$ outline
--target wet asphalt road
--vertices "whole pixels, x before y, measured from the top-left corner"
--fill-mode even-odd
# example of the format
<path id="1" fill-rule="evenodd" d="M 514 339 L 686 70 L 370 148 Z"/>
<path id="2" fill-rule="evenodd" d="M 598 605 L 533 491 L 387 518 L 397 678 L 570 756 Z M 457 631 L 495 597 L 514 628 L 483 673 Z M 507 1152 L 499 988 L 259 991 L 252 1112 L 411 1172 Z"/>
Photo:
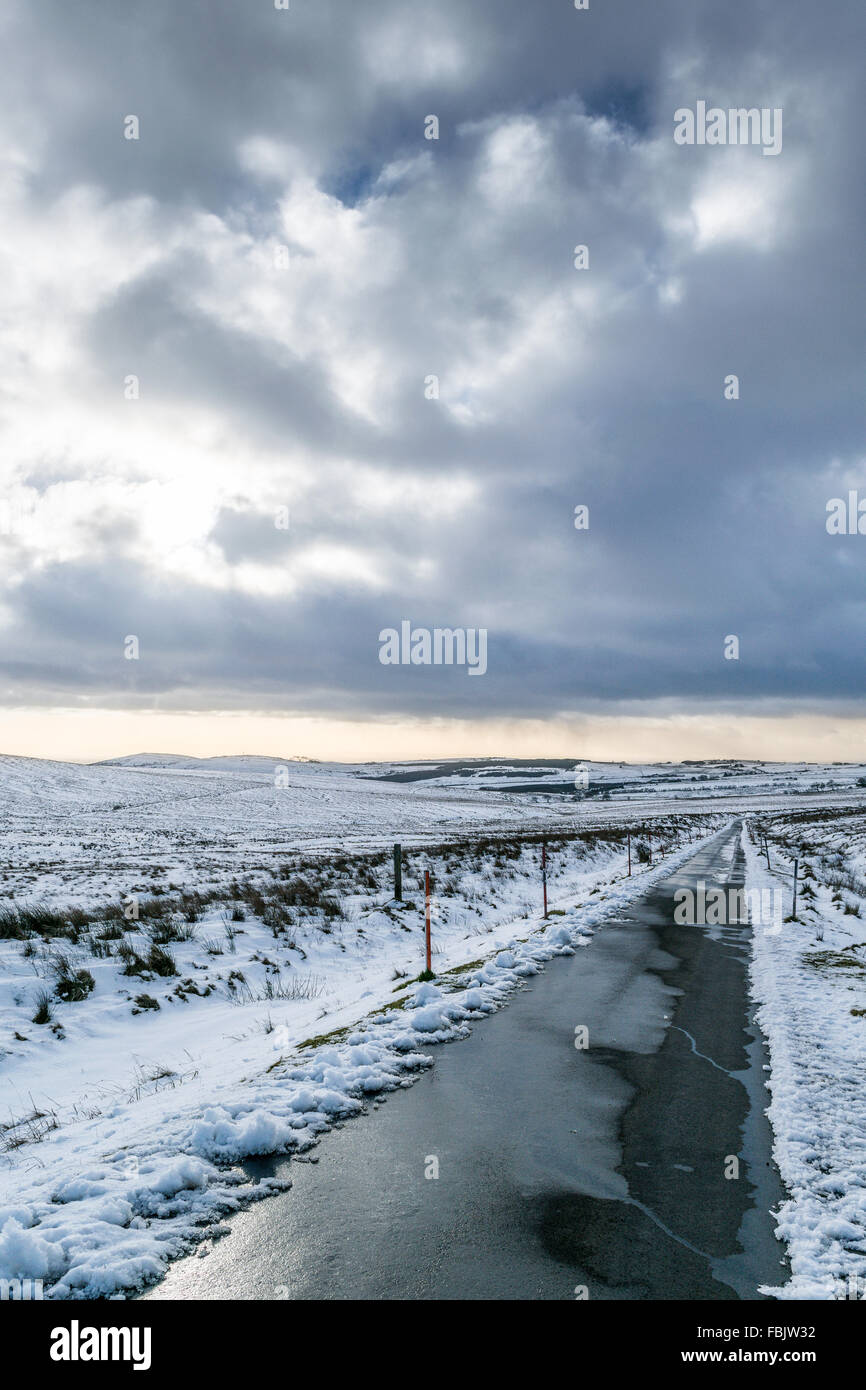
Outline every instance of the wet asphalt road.
<path id="1" fill-rule="evenodd" d="M 294 1187 L 231 1218 L 231 1235 L 215 1243 L 206 1257 L 192 1256 L 175 1263 L 147 1299 L 575 1299 L 584 1289 L 591 1300 L 757 1299 L 759 1284 L 777 1284 L 784 1276 L 784 1248 L 774 1239 L 771 1210 L 782 1198 L 766 1117 L 765 1052 L 747 998 L 748 927 L 674 926 L 673 890 L 698 882 L 742 884 L 740 825 L 719 833 L 673 875 L 598 930 L 592 942 L 572 958 L 555 960 L 500 1012 L 474 1027 L 469 1040 L 434 1049 L 435 1065 L 408 1090 L 392 1094 L 378 1109 L 324 1136 L 311 1163 L 284 1159 L 250 1169 L 290 1174 Z M 575 1028 L 589 1028 L 589 1049 L 575 1048 Z M 432 1157 L 438 1160 L 439 1179 L 424 1178 Z"/>

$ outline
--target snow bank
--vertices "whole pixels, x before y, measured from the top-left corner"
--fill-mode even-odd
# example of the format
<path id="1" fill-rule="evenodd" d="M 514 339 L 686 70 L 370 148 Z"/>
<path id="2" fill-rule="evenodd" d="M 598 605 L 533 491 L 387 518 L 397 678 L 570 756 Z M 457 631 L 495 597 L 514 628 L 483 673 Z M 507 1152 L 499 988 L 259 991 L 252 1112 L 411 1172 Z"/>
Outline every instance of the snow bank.
<path id="1" fill-rule="evenodd" d="M 851 942 L 850 931 L 841 931 L 819 910 L 813 922 L 786 922 L 780 932 L 757 927 L 753 933 L 752 994 L 760 1006 L 756 1018 L 766 1038 L 771 1061 L 769 1118 L 774 1132 L 774 1156 L 788 1196 L 777 1215 L 778 1233 L 788 1245 L 792 1279 L 782 1287 L 760 1290 L 782 1299 L 834 1299 L 866 1296 L 866 1020 L 851 1009 L 864 1003 L 862 983 L 858 989 L 847 972 L 821 969 L 805 958 L 816 951 L 842 949 Z M 778 888 L 782 880 L 765 866 L 746 834 L 747 888 Z M 816 919 L 823 938 L 817 941 Z"/>

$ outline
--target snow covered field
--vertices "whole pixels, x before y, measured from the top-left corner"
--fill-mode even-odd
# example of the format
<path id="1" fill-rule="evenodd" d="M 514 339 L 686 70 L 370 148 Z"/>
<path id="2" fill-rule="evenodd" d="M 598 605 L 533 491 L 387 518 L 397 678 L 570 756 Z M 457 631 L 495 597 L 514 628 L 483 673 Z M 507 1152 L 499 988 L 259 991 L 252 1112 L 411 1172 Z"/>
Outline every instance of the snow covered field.
<path id="1" fill-rule="evenodd" d="M 601 918 L 644 889 L 730 816 L 750 811 L 764 820 L 793 803 L 810 817 L 863 806 L 862 767 L 797 768 L 756 764 L 582 765 L 490 762 L 342 767 L 255 758 L 193 760 L 147 756 L 92 767 L 2 758 L 0 953 L 0 1279 L 42 1279 L 47 1298 L 122 1296 L 158 1276 L 168 1259 L 219 1237 L 221 1217 L 275 1188 L 243 1168 L 248 1156 L 307 1149 L 322 1133 L 430 1065 L 429 1045 L 459 1038 L 553 956 L 578 949 Z M 816 1026 L 790 1006 L 806 997 L 787 927 L 781 942 L 759 941 L 754 970 L 774 1059 L 774 1121 L 784 1177 L 809 1167 L 802 1144 L 823 1152 L 797 1089 L 811 1084 L 825 1091 L 825 1148 L 852 1105 L 829 1082 L 843 1073 L 835 1048 L 853 1068 L 864 1020 L 852 1014 L 832 1024 L 825 1045 L 827 1068 L 806 1075 L 785 1029 Z M 838 1175 L 825 1152 L 820 1230 L 805 1242 L 802 1198 L 795 1194 L 788 1216 L 797 1289 L 844 1270 L 844 1244 L 863 1240 L 854 1176 L 864 1168 L 851 1125 Z M 423 980 L 423 870 L 433 874 L 433 982 Z M 625 828 L 651 830 L 655 864 L 638 863 L 639 833 L 633 837 L 636 875 L 625 880 Z M 849 814 L 826 853 L 866 857 L 866 836 L 849 845 Z M 540 840 L 548 837 L 551 919 L 541 918 Z M 391 846 L 404 844 L 404 904 L 392 901 Z M 819 1012 L 838 998 L 816 995 L 808 1007 Z M 839 908 L 840 933 L 857 922 Z"/>
<path id="2" fill-rule="evenodd" d="M 788 1246 L 793 1278 L 781 1289 L 765 1290 L 785 1299 L 866 1298 L 866 923 L 866 881 L 861 877 L 866 851 L 866 817 L 857 814 L 813 820 L 779 817 L 754 823 L 747 839 L 747 889 L 783 888 L 785 920 L 780 930 L 758 926 L 753 937 L 752 991 L 760 1006 L 757 1019 L 767 1039 L 771 1061 L 769 1117 L 774 1131 L 774 1156 L 789 1195 L 779 1214 L 779 1231 Z M 797 921 L 791 921 L 794 856 L 800 860 Z M 761 830 L 766 830 L 771 865 L 759 854 Z"/>
<path id="3" fill-rule="evenodd" d="M 271 868 L 276 856 L 299 849 L 383 847 L 398 839 L 411 844 L 463 834 L 569 825 L 602 826 L 671 813 L 736 815 L 746 806 L 784 810 L 793 798 L 806 807 L 863 800 L 866 791 L 856 785 L 866 766 L 711 763 L 640 765 L 556 762 L 512 763 L 492 759 L 446 764 L 328 765 L 260 757 L 185 759 L 171 756 L 141 755 L 111 763 L 87 766 L 0 755 L 0 882 L 4 895 L 86 905 L 169 882 L 196 891 L 203 883 L 228 882 L 236 871 Z"/>
<path id="4" fill-rule="evenodd" d="M 672 810 L 668 802 L 652 794 L 639 809 L 562 797 L 518 795 L 479 786 L 461 775 L 407 782 L 385 780 L 407 770 L 385 765 L 338 766 L 257 758 L 194 760 L 132 758 L 116 765 L 84 766 L 0 756 L 0 882 L 5 896 L 88 906 L 128 892 L 146 892 L 170 882 L 193 891 L 230 880 L 236 872 L 272 869 L 276 858 L 301 848 L 327 850 L 390 846 L 396 839 L 412 845 L 467 834 L 562 825 L 597 825 Z"/>
<path id="5" fill-rule="evenodd" d="M 52 848 L 28 866 L 25 851 L 6 857 L 7 892 L 0 913 L 0 1278 L 42 1279 L 47 1297 L 95 1297 L 126 1292 L 155 1277 L 170 1257 L 210 1239 L 222 1215 L 274 1189 L 243 1171 L 244 1157 L 307 1148 L 321 1131 L 429 1066 L 428 1045 L 460 1037 L 551 956 L 575 949 L 602 914 L 666 867 L 643 868 L 623 884 L 626 842 L 619 826 L 583 832 L 579 806 L 563 818 L 570 837 L 549 835 L 550 921 L 541 920 L 540 838 L 526 833 L 558 819 L 520 799 L 496 810 L 513 833 L 483 837 L 490 814 L 478 793 L 402 789 L 341 770 L 286 764 L 285 785 L 275 786 L 273 767 L 191 771 L 72 767 L 7 759 L 6 835 L 11 846 L 20 825 Z M 669 815 L 652 821 L 654 855 L 677 853 L 719 822 L 716 816 L 688 819 Z M 417 981 L 423 958 L 423 871 L 433 873 L 434 983 Z M 398 833 L 405 844 L 403 902 L 392 901 L 390 844 Z M 308 851 L 300 826 L 318 842 Z"/>

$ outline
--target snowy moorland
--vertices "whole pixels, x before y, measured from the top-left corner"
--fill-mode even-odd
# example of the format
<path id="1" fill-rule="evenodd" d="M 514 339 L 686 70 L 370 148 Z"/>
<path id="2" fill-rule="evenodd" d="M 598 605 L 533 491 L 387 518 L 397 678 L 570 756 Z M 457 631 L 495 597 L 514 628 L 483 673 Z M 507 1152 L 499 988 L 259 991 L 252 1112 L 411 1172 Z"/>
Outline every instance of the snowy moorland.
<path id="1" fill-rule="evenodd" d="M 47 1298 L 121 1296 L 157 1277 L 170 1258 L 216 1237 L 222 1216 L 280 1186 L 244 1171 L 246 1157 L 306 1149 L 324 1132 L 430 1065 L 429 1045 L 459 1038 L 553 956 L 574 951 L 605 913 L 637 893 L 721 818 L 666 815 L 651 819 L 653 868 L 634 820 L 634 877 L 627 879 L 623 825 L 583 826 L 578 805 L 558 817 L 518 801 L 496 813 L 512 831 L 483 834 L 484 804 L 464 792 L 404 790 L 344 771 L 291 766 L 297 787 L 274 787 L 273 771 L 86 768 L 11 761 L 6 830 L 12 843 L 17 823 L 42 836 L 51 853 L 27 867 L 21 849 L 7 860 L 7 890 L 0 912 L 0 1278 L 42 1280 Z M 424 870 L 432 874 L 433 981 L 424 981 Z M 345 819 L 341 848 L 304 845 L 297 825 L 333 830 Z M 404 843 L 402 904 L 393 900 L 391 848 L 396 829 Z M 541 827 L 546 828 L 551 917 L 541 915 Z M 434 840 L 450 817 L 451 835 Z"/>
<path id="2" fill-rule="evenodd" d="M 190 891 L 230 879 L 238 869 L 268 871 L 276 856 L 304 849 L 382 847 L 397 840 L 416 845 L 461 834 L 581 825 L 626 824 L 672 810 L 735 816 L 747 805 L 784 811 L 795 797 L 801 805 L 819 807 L 865 795 L 856 783 L 866 775 L 864 765 L 805 766 L 743 762 L 639 765 L 545 761 L 463 760 L 446 763 L 329 765 L 261 757 L 197 759 L 147 754 L 91 766 L 0 756 L 0 882 L 4 895 L 86 905 L 171 882 Z"/>
<path id="3" fill-rule="evenodd" d="M 827 822 L 827 856 L 853 854 L 851 874 L 861 872 L 864 850 L 847 812 L 863 804 L 863 768 L 725 763 L 640 766 L 487 760 L 434 764 L 331 766 L 268 758 L 193 759 L 144 755 L 94 767 L 3 757 L 0 884 L 0 1279 L 42 1280 L 46 1298 L 125 1296 L 158 1277 L 170 1259 L 219 1237 L 223 1217 L 280 1186 L 243 1166 L 251 1156 L 298 1151 L 431 1064 L 430 1045 L 459 1039 L 553 957 L 587 944 L 594 926 L 671 869 L 694 843 L 743 811 L 775 828 L 799 817 L 841 816 L 838 847 Z M 754 973 L 773 1055 L 773 1121 L 793 1205 L 781 1221 L 796 1253 L 804 1225 L 796 1144 L 812 1144 L 839 1199 L 824 1191 L 821 1212 L 833 1212 L 795 1269 L 795 1285 L 844 1268 L 841 1252 L 859 1236 L 852 1174 L 864 1168 L 854 1145 L 838 1172 L 813 1119 L 782 1093 L 801 1084 L 784 1039 L 796 1025 L 804 965 L 783 951 L 770 965 L 761 941 Z M 837 1123 L 830 1077 L 847 1075 L 833 1051 L 847 1042 L 845 1018 L 827 1034 L 827 1070 L 805 1079 L 826 1089 L 827 1126 Z M 433 875 L 433 980 L 424 980 L 424 870 Z M 403 902 L 394 901 L 390 850 L 397 839 L 404 845 Z M 541 918 L 541 838 L 547 839 L 551 916 Z M 818 973 L 808 983 L 832 990 L 843 977 Z M 626 879 L 626 831 L 631 830 L 635 875 Z M 857 919 L 834 908 L 843 934 Z M 819 1011 L 838 997 L 814 998 Z"/>

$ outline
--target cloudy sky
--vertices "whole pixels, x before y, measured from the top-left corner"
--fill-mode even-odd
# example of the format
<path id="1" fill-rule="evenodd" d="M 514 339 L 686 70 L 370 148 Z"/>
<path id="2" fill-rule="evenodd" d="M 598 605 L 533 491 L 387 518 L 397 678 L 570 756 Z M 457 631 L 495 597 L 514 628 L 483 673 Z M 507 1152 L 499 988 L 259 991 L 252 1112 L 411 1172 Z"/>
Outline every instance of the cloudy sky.
<path id="1" fill-rule="evenodd" d="M 356 758 L 483 752 L 623 757 L 745 755 L 862 758 L 866 752 L 866 535 L 828 535 L 827 501 L 865 487 L 864 8 L 859 0 L 592 0 L 587 12 L 564 0 L 298 0 L 282 11 L 266 0 L 7 0 L 2 12 L 0 288 L 0 689 L 3 751 L 80 758 L 140 751 L 263 752 Z M 465 667 L 381 664 L 379 632 L 405 620 L 415 627 L 486 628 L 489 669 L 474 680 Z M 783 149 L 675 143 L 674 111 L 698 104 L 783 110 Z M 589 530 L 574 529 L 575 506 L 589 507 Z M 728 375 L 739 376 L 739 400 L 724 398 Z M 575 269 L 575 246 L 589 247 L 589 268 Z M 740 642 L 739 660 L 724 659 L 729 635 Z"/>

